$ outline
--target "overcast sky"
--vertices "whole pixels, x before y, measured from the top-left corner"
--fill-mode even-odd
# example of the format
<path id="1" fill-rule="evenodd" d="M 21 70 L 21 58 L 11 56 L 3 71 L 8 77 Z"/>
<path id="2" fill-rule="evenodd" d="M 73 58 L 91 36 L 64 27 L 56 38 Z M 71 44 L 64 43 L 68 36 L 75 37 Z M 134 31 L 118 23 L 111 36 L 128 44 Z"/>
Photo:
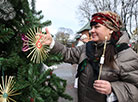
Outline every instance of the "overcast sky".
<path id="1" fill-rule="evenodd" d="M 44 19 L 41 21 L 46 20 L 50 20 L 52 21 L 52 25 L 49 28 L 51 33 L 55 33 L 58 28 L 60 27 L 71 28 L 74 32 L 74 33 L 80 29 L 82 27 L 79 24 L 79 19 L 78 21 L 77 16 L 75 12 L 77 11 L 78 7 L 78 6 L 82 0 L 36 0 L 36 10 L 42 10 L 42 14 L 44 15 Z"/>

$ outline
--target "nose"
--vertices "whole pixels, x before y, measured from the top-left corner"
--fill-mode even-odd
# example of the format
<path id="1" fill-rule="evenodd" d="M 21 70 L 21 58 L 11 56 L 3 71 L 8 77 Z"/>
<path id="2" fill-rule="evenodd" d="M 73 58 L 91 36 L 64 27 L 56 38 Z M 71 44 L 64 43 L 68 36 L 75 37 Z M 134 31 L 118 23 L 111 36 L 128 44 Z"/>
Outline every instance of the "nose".
<path id="1" fill-rule="evenodd" d="M 95 28 L 93 27 L 92 26 L 90 31 L 89 29 L 89 33 L 94 33 L 95 32 Z"/>

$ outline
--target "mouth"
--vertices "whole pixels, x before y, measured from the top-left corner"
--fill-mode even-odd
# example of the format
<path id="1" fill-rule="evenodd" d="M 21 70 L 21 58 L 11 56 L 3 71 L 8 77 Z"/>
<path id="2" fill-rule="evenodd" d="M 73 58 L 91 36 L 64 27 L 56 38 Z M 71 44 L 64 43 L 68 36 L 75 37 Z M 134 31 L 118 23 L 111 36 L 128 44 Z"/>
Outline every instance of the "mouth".
<path id="1" fill-rule="evenodd" d="M 92 34 L 92 36 L 93 38 L 97 36 L 97 34 Z"/>

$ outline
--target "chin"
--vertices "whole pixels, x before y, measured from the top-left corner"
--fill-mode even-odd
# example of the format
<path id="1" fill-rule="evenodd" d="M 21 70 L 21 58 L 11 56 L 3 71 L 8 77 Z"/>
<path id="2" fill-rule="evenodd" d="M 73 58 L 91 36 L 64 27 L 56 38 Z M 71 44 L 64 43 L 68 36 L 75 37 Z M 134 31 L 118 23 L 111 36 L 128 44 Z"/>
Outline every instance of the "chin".
<path id="1" fill-rule="evenodd" d="M 99 40 L 100 39 L 92 38 L 92 41 L 98 42 Z"/>

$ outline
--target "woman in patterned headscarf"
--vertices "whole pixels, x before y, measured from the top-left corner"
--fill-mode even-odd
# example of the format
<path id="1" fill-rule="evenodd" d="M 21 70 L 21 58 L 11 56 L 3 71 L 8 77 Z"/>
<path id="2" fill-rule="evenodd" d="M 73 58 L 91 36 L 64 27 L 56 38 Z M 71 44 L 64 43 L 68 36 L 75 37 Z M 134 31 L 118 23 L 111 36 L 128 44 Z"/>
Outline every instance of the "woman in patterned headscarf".
<path id="1" fill-rule="evenodd" d="M 114 56 L 116 53 L 116 44 L 120 38 L 123 34 L 122 34 L 121 30 L 123 26 L 122 22 L 120 18 L 120 16 L 113 12 L 109 11 L 105 11 L 97 13 L 93 15 L 92 14 L 92 18 L 90 22 L 92 29 L 89 31 L 91 32 L 93 37 L 93 41 L 97 43 L 99 45 L 104 43 L 100 43 L 104 41 L 106 35 L 108 38 L 108 44 L 106 52 L 109 54 L 106 54 L 105 63 L 109 66 L 113 67 L 113 62 L 115 61 Z M 109 30 L 109 33 L 104 31 L 106 31 Z M 123 46 L 126 47 L 127 47 L 127 43 L 126 45 Z M 101 28 L 105 28 L 103 29 L 101 31 Z M 88 48 L 89 50 L 89 47 Z"/>
<path id="2" fill-rule="evenodd" d="M 79 64 L 78 72 L 77 77 L 79 77 L 78 90 L 78 102 L 107 102 L 105 101 L 112 102 L 138 102 L 138 96 L 137 98 L 138 92 L 138 56 L 128 45 L 129 38 L 128 37 L 126 33 L 121 30 L 123 26 L 123 25 L 120 18 L 116 13 L 110 11 L 107 11 L 103 12 L 99 12 L 92 15 L 92 18 L 90 22 L 91 26 L 91 28 L 90 32 L 92 35 L 92 41 L 90 41 L 84 45 L 78 47 L 72 48 L 68 48 L 63 45 L 59 43 L 54 41 L 47 30 L 47 35 L 42 35 L 45 37 L 45 41 L 42 43 L 45 44 L 50 45 L 51 51 L 51 53 L 61 53 L 64 57 L 64 61 L 70 63 L 75 64 L 75 63 Z M 102 72 L 101 73 L 100 80 L 96 80 L 98 79 L 100 63 L 100 59 L 102 55 L 103 51 L 105 38 L 107 38 L 107 46 L 105 52 L 105 60 L 103 64 Z"/>

